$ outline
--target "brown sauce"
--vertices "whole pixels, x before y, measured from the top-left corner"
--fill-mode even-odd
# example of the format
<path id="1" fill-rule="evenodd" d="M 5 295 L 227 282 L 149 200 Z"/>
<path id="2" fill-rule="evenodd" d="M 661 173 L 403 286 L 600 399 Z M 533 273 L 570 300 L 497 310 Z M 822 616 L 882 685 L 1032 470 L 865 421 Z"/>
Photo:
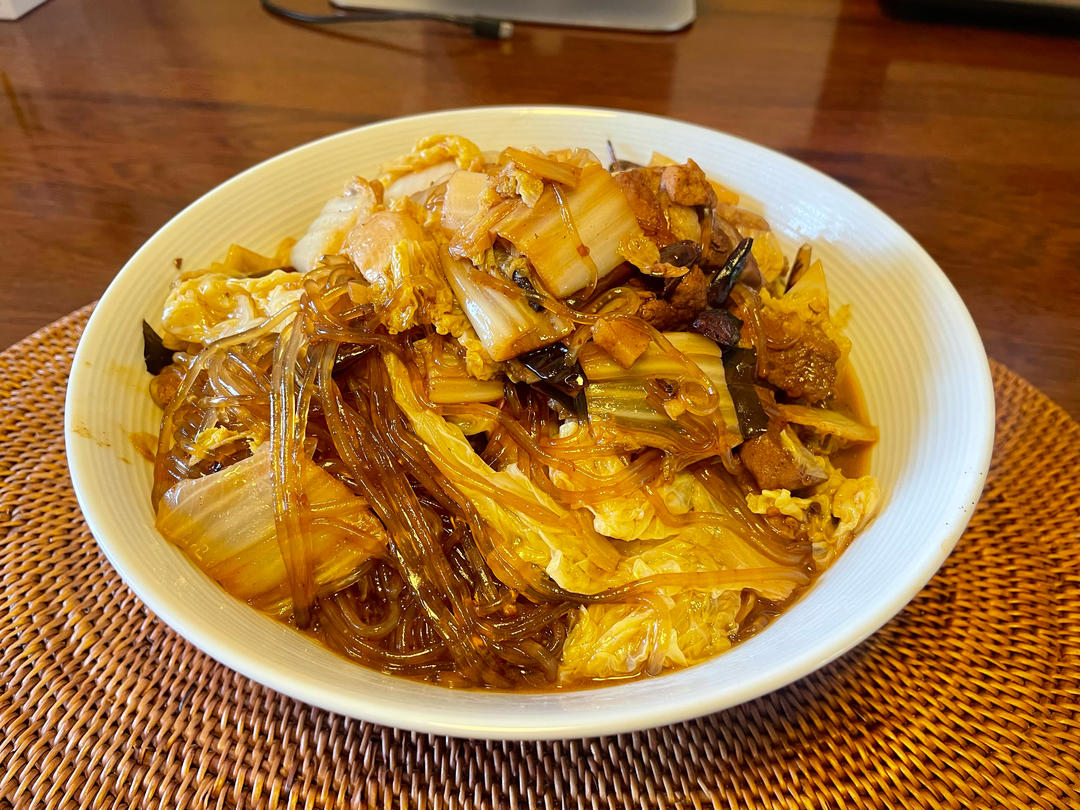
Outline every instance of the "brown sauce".
<path id="1" fill-rule="evenodd" d="M 129 441 L 136 452 L 140 456 L 151 463 L 155 462 L 158 443 L 158 437 L 147 432 L 134 432 L 129 434 Z"/>
<path id="2" fill-rule="evenodd" d="M 831 408 L 867 425 L 873 424 L 867 410 L 861 386 L 850 362 L 845 360 L 839 369 L 835 387 L 836 394 Z M 871 455 L 874 445 L 861 443 L 852 445 L 837 452 L 831 458 L 832 463 L 848 478 L 860 477 L 869 473 Z"/>

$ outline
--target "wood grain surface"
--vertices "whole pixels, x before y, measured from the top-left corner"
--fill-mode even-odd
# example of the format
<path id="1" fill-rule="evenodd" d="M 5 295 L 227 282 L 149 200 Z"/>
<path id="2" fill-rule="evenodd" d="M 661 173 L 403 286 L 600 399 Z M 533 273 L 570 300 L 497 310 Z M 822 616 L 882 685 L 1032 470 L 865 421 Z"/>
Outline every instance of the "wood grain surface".
<path id="1" fill-rule="evenodd" d="M 453 107 L 506 103 L 575 103 L 646 111 L 711 126 L 785 152 L 837 178 L 873 201 L 913 234 L 945 270 L 972 312 L 990 355 L 1033 382 L 1074 415 L 1080 417 L 1080 90 L 1080 41 L 1068 27 L 912 21 L 887 15 L 874 0 L 699 0 L 698 20 L 683 33 L 651 35 L 520 26 L 509 42 L 485 41 L 443 24 L 408 22 L 343 26 L 323 33 L 267 16 L 255 0 L 95 0 L 52 0 L 19 21 L 0 24 L 0 347 L 99 296 L 132 252 L 183 206 L 242 169 L 312 138 L 388 117 Z M 309 0 L 294 0 L 298 8 L 325 10 Z"/>

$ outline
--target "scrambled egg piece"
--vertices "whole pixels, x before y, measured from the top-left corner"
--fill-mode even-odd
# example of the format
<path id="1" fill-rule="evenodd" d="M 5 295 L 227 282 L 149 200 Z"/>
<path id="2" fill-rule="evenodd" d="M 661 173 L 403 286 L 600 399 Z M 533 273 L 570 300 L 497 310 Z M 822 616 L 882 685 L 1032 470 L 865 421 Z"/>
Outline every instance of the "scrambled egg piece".
<path id="1" fill-rule="evenodd" d="M 419 138 L 410 154 L 381 166 L 379 181 L 385 188 L 401 177 L 452 160 L 463 170 L 478 170 L 483 167 L 484 159 L 480 150 L 473 142 L 461 136 L 437 134 Z"/>
<path id="2" fill-rule="evenodd" d="M 483 203 L 489 206 L 498 203 L 502 198 L 517 196 L 530 208 L 534 207 L 544 192 L 544 184 L 542 179 L 520 167 L 515 162 L 508 162 L 500 171 L 487 191 L 481 198 Z"/>
<path id="3" fill-rule="evenodd" d="M 594 516 L 593 527 L 599 534 L 625 541 L 665 539 L 679 530 L 662 521 L 651 504 L 639 490 L 631 494 L 609 498 L 586 506 Z M 692 508 L 696 482 L 691 474 L 683 472 L 675 475 L 673 481 L 655 488 L 666 506 L 673 515 L 684 515 Z M 578 467 L 587 472 L 600 476 L 612 476 L 626 468 L 627 464 L 621 456 L 613 454 L 578 463 Z M 559 438 L 566 444 L 574 444 L 576 439 L 589 441 L 589 429 L 569 419 L 560 426 Z M 553 483 L 565 489 L 576 489 L 568 474 L 553 468 L 550 474 Z"/>
<path id="4" fill-rule="evenodd" d="M 375 251 L 366 246 L 362 256 L 358 249 L 349 255 L 369 280 L 371 286 L 354 285 L 349 293 L 356 303 L 371 303 L 383 308 L 383 321 L 389 333 L 396 334 L 423 323 L 431 323 L 439 333 L 446 334 L 449 330 L 444 320 L 450 316 L 456 302 L 442 272 L 438 246 L 434 241 L 405 238 L 391 245 L 381 246 L 382 256 L 375 257 L 376 264 L 368 265 L 362 261 Z M 374 217 L 360 225 L 359 229 L 374 221 Z"/>
<path id="5" fill-rule="evenodd" d="M 670 667 L 689 665 L 719 654 L 731 646 L 730 635 L 736 628 L 735 620 L 741 605 L 740 591 L 736 589 L 687 589 L 660 590 L 648 603 L 590 605 L 580 609 L 565 642 L 558 676 L 561 683 L 583 678 L 622 677 L 645 673 L 655 675 Z M 629 581 L 658 573 L 715 569 L 723 565 L 701 547 L 679 539 L 664 542 L 640 554 L 626 559 L 620 570 Z"/>
<path id="6" fill-rule="evenodd" d="M 162 325 L 166 344 L 174 348 L 186 342 L 206 345 L 216 340 L 256 326 L 269 317 L 298 302 L 303 292 L 304 277 L 298 273 L 276 270 L 266 275 L 252 278 L 232 277 L 223 273 L 211 272 L 178 281 L 169 293 L 164 306 Z"/>
<path id="7" fill-rule="evenodd" d="M 452 336 L 465 350 L 465 369 L 470 376 L 482 380 L 492 379 L 501 369 L 501 365 L 491 360 L 470 322 L 458 303 L 443 274 L 439 246 L 435 241 L 403 239 L 388 249 L 388 262 L 371 275 L 374 281 L 369 285 L 351 284 L 349 290 L 351 299 L 358 304 L 370 303 L 384 308 L 384 321 L 390 333 L 405 331 L 421 323 L 430 323 L 439 334 Z"/>
<path id="8" fill-rule="evenodd" d="M 238 432 L 222 426 L 216 426 L 201 430 L 195 437 L 190 450 L 189 463 L 193 465 L 209 457 L 213 451 L 229 443 L 242 440 L 246 441 L 253 448 L 262 442 L 259 438 L 248 434 Z"/>
<path id="9" fill-rule="evenodd" d="M 650 609 L 626 604 L 592 606 L 580 609 L 565 644 L 558 677 L 561 682 L 568 682 L 580 678 L 603 678 L 620 677 L 643 672 L 659 674 L 667 663 L 685 666 L 686 660 L 678 645 L 678 635 Z"/>
<path id="10" fill-rule="evenodd" d="M 815 563 L 820 570 L 831 564 L 855 535 L 876 513 L 881 499 L 879 486 L 871 475 L 848 479 L 824 457 L 816 456 L 818 460 L 829 474 L 829 478 L 812 489 L 806 497 L 794 497 L 788 489 L 764 490 L 760 494 L 750 493 L 746 497 L 749 508 L 757 515 L 782 515 L 793 518 L 809 527 Z"/>
<path id="11" fill-rule="evenodd" d="M 781 245 L 772 231 L 748 228 L 744 232 L 745 236 L 753 238 L 751 252 L 766 282 L 771 283 L 783 272 L 786 262 Z"/>
<path id="12" fill-rule="evenodd" d="M 772 295 L 766 287 L 760 292 L 762 307 L 765 314 L 780 322 L 792 318 L 802 323 L 817 325 L 828 339 L 835 343 L 841 353 L 841 358 L 846 357 L 850 350 L 851 342 L 843 333 L 850 315 L 850 309 L 845 305 L 830 317 L 829 294 L 821 261 L 816 259 L 798 281 L 785 294 L 778 296 Z M 768 279 L 768 274 L 758 258 L 759 266 Z M 758 246 L 756 240 L 752 250 Z"/>

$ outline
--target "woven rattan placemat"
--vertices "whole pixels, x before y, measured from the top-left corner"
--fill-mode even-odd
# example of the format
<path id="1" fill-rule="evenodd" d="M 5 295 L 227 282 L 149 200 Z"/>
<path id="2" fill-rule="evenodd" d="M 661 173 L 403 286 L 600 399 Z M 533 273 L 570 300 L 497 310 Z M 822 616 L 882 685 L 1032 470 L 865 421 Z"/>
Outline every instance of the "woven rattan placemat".
<path id="1" fill-rule="evenodd" d="M 666 728 L 608 738 L 546 743 L 491 743 L 418 735 L 334 716 L 264 689 L 214 662 L 149 614 L 113 571 L 84 525 L 70 485 L 64 455 L 62 419 L 67 370 L 89 310 L 80 311 L 33 335 L 0 355 L 0 808 L 121 807 L 371 807 L 554 808 L 663 807 L 1080 807 L 1080 482 L 1080 427 L 1036 390 L 998 364 L 993 369 L 999 416 L 994 460 L 982 502 L 956 550 L 933 580 L 898 617 L 848 655 L 784 690 L 722 713 Z"/>

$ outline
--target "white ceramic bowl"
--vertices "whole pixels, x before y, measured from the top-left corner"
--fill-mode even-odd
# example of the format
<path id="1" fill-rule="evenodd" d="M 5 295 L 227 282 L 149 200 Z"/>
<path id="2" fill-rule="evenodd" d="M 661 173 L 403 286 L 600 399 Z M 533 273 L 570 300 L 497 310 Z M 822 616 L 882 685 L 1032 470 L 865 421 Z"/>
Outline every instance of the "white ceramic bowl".
<path id="1" fill-rule="evenodd" d="M 612 733 L 660 725 L 723 709 L 787 685 L 850 649 L 899 611 L 939 568 L 969 519 L 983 486 L 992 444 L 994 407 L 988 363 L 970 315 L 940 269 L 910 236 L 871 203 L 813 169 L 765 148 L 698 126 L 628 112 L 564 107 L 504 107 L 450 111 L 383 122 L 322 139 L 257 165 L 210 192 L 172 219 L 138 251 L 116 277 L 90 319 L 73 364 L 67 400 L 66 435 L 71 476 L 88 524 L 112 564 L 150 609 L 194 644 L 231 668 L 282 693 L 342 714 L 417 731 L 487 738 L 560 738 Z M 533 144 L 543 148 L 586 146 L 603 155 L 609 138 L 620 157 L 645 162 L 654 149 L 678 160 L 692 156 L 711 176 L 743 193 L 744 204 L 766 215 L 789 253 L 803 240 L 824 260 L 834 304 L 851 303 L 852 357 L 881 436 L 871 464 L 885 494 L 882 512 L 807 595 L 763 632 L 719 658 L 671 675 L 577 693 L 511 694 L 453 691 L 378 674 L 344 660 L 229 596 L 155 532 L 150 500 L 151 469 L 130 444 L 133 431 L 157 432 L 159 413 L 148 396 L 139 321 L 154 320 L 174 275 L 173 258 L 182 256 L 186 267 L 205 266 L 233 242 L 269 252 L 283 236 L 297 235 L 352 174 L 372 174 L 379 164 L 408 150 L 417 137 L 435 132 L 463 134 L 485 148 Z"/>

